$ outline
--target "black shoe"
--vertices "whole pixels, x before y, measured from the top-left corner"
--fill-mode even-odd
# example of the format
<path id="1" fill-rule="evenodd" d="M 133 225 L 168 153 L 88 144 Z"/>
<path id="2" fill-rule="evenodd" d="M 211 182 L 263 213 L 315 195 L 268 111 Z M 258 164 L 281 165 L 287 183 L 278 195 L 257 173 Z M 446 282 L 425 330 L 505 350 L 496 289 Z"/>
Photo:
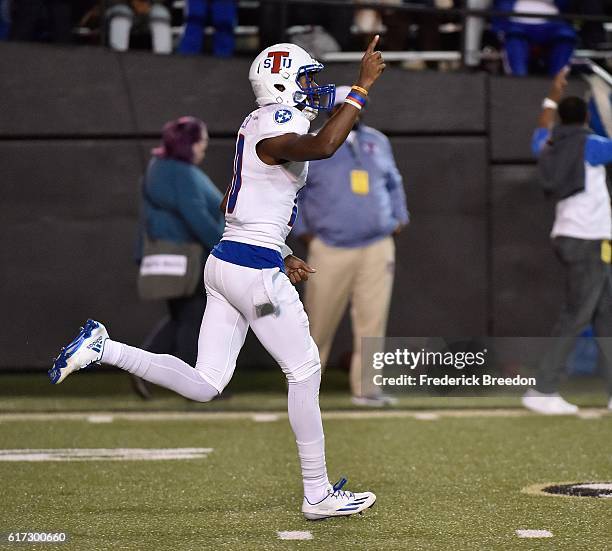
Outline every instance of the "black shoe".
<path id="1" fill-rule="evenodd" d="M 150 388 L 146 382 L 146 381 L 141 378 L 131 374 L 131 380 L 132 388 L 137 395 L 144 400 L 152 400 L 152 394 Z"/>

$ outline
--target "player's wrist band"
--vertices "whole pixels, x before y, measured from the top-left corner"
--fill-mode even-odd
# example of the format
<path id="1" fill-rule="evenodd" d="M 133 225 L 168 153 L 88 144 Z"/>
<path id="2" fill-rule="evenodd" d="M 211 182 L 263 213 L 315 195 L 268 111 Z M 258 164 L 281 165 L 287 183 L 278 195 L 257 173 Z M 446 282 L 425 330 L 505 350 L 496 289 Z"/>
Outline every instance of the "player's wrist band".
<path id="1" fill-rule="evenodd" d="M 548 97 L 547 97 L 543 100 L 542 104 L 542 108 L 547 109 L 547 108 L 556 110 L 558 107 L 558 103 Z"/>
<path id="2" fill-rule="evenodd" d="M 366 97 L 355 91 L 355 90 L 351 89 L 344 102 L 355 107 L 360 110 L 365 106 L 366 102 Z"/>
<path id="3" fill-rule="evenodd" d="M 365 88 L 355 85 L 354 85 L 350 88 L 353 90 L 363 95 L 364 96 L 368 96 L 368 92 Z"/>

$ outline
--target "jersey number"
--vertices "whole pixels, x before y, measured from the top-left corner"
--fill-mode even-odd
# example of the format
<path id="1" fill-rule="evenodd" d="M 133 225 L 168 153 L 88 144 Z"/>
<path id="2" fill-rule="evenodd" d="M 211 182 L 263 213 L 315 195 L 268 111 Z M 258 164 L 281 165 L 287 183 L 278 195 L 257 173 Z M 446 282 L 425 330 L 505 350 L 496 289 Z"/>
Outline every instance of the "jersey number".
<path id="1" fill-rule="evenodd" d="M 239 134 L 236 146 L 236 151 L 235 155 L 233 177 L 227 205 L 227 212 L 231 214 L 234 212 L 239 192 L 241 188 L 242 178 L 241 172 L 242 168 L 243 154 L 245 138 L 243 134 Z"/>

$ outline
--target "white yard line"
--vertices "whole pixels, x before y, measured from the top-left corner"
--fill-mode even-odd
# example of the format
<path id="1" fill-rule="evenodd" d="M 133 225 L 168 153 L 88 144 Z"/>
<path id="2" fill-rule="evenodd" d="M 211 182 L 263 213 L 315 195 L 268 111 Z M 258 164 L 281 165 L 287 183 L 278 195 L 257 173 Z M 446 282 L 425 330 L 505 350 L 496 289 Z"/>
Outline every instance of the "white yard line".
<path id="1" fill-rule="evenodd" d="M 76 461 L 93 461 L 158 460 L 198 459 L 207 457 L 213 450 L 212 448 L 72 448 L 50 449 L 27 449 L 14 449 L 0 450 L 0 462 L 46 462 L 51 461 L 55 462 Z"/>
<path id="2" fill-rule="evenodd" d="M 90 423 L 95 424 L 101 424 L 112 423 L 114 419 L 115 418 L 111 415 L 93 414 L 94 415 L 89 415 L 86 420 Z"/>
<path id="3" fill-rule="evenodd" d="M 279 420 L 279 416 L 278 414 L 268 413 L 257 413 L 252 416 L 252 420 L 256 422 L 275 422 Z"/>
<path id="4" fill-rule="evenodd" d="M 44 412 L 0 413 L 0 422 L 19 421 L 73 421 L 106 422 L 109 417 L 114 421 L 122 420 L 133 421 L 205 421 L 228 420 L 243 420 L 248 419 L 260 422 L 264 420 L 269 421 L 280 419 L 286 419 L 287 414 L 283 412 L 252 411 L 230 412 L 201 411 L 195 412 L 159 411 L 139 412 L 100 411 L 102 412 Z M 426 410 L 366 410 L 362 411 L 352 410 L 346 410 L 322 411 L 323 418 L 330 420 L 341 419 L 345 420 L 358 419 L 404 418 L 422 420 L 431 420 L 440 418 L 486 418 L 491 417 L 502 418 L 534 417 L 538 415 L 523 409 L 503 408 L 505 409 L 448 409 Z M 583 409 L 583 419 L 597 419 L 607 411 L 604 407 L 596 409 Z"/>
<path id="5" fill-rule="evenodd" d="M 441 416 L 437 413 L 428 412 L 424 412 L 422 413 L 415 413 L 414 418 L 418 420 L 429 421 L 438 420 Z"/>
<path id="6" fill-rule="evenodd" d="M 597 410 L 578 410 L 580 411 L 576 414 L 579 418 L 588 420 L 593 419 L 598 419 L 602 417 L 605 413 L 605 410 L 601 411 Z"/>
<path id="7" fill-rule="evenodd" d="M 517 536 L 520 538 L 548 538 L 553 537 L 552 531 L 544 530 L 520 529 L 515 531 Z"/>
<path id="8" fill-rule="evenodd" d="M 285 540 L 312 540 L 314 535 L 309 531 L 278 531 L 277 533 L 278 539 Z"/>

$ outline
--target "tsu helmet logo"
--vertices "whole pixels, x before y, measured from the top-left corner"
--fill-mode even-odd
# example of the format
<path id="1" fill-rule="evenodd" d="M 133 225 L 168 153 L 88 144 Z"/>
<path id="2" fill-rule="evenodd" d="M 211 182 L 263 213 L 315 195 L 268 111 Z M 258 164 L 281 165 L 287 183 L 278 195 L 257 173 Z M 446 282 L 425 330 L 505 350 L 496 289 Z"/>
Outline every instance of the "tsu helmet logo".
<path id="1" fill-rule="evenodd" d="M 278 109 L 274 114 L 274 119 L 276 123 L 281 124 L 288 122 L 291 120 L 293 115 L 292 112 L 286 109 Z"/>
<path id="2" fill-rule="evenodd" d="M 268 53 L 266 58 L 263 63 L 264 68 L 271 69 L 271 74 L 279 74 L 281 67 L 287 69 L 291 67 L 292 60 L 289 57 L 289 52 L 285 51 L 275 51 Z"/>

